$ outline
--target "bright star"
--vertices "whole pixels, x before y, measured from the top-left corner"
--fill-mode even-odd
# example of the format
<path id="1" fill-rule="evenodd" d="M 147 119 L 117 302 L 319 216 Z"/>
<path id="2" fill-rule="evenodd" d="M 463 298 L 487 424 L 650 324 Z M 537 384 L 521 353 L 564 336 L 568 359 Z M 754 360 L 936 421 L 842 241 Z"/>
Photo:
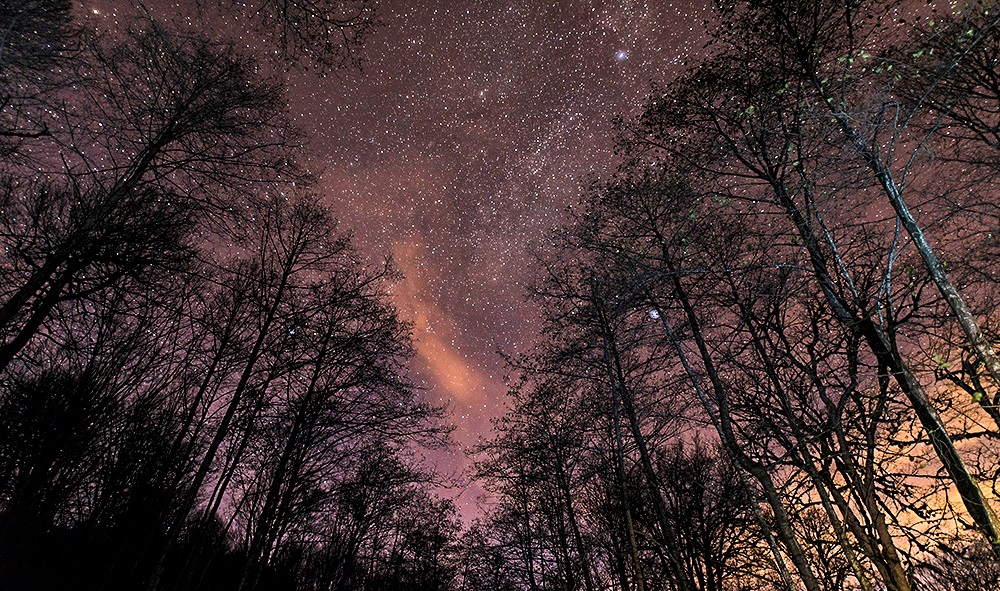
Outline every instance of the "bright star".
<path id="1" fill-rule="evenodd" d="M 629 58 L 629 53 L 625 50 L 622 49 L 615 52 L 615 60 L 620 62 L 625 60 Z"/>

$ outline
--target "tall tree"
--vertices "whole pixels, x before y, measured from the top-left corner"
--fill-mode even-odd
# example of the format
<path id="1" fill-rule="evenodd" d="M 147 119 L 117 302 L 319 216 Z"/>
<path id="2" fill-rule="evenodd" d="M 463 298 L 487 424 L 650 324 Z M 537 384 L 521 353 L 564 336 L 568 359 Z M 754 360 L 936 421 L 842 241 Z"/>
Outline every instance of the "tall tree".
<path id="1" fill-rule="evenodd" d="M 745 30 L 725 49 L 700 66 L 671 91 L 652 99 L 637 131 L 637 145 L 654 149 L 716 179 L 719 196 L 763 217 L 780 214 L 793 228 L 796 244 L 803 250 L 819 291 L 840 323 L 861 338 L 878 362 L 893 377 L 923 425 L 940 460 L 958 488 L 965 505 L 980 531 L 989 539 L 996 539 L 995 516 L 986 496 L 956 448 L 925 386 L 921 383 L 897 340 L 899 333 L 886 324 L 889 312 L 899 303 L 886 300 L 892 293 L 873 282 L 873 289 L 863 294 L 845 261 L 835 233 L 829 229 L 835 217 L 845 212 L 835 209 L 834 196 L 849 190 L 860 196 L 885 188 L 878 178 L 861 176 L 860 181 L 851 180 L 858 168 L 844 167 L 841 157 L 829 151 L 830 133 L 841 133 L 839 119 L 817 115 L 817 103 L 809 77 L 796 77 L 796 56 L 767 51 L 770 46 L 747 46 L 751 43 L 764 44 L 766 37 L 755 41 Z M 894 231 L 882 232 L 884 287 L 893 285 L 900 245 Z M 744 51 L 768 55 L 749 68 L 743 59 Z M 765 202 L 777 209 L 760 209 Z M 652 152 L 640 158 L 654 158 Z M 826 7 L 838 15 L 837 8 Z"/>
<path id="2" fill-rule="evenodd" d="M 0 348 L 0 370 L 6 368 L 37 332 L 59 302 L 80 297 L 159 267 L 179 272 L 193 245 L 195 228 L 240 209 L 221 200 L 229 192 L 293 172 L 288 163 L 290 141 L 275 83 L 254 76 L 252 62 L 210 42 L 175 37 L 158 30 L 128 34 L 125 42 L 112 46 L 99 42 L 93 48 L 94 64 L 75 92 L 76 102 L 39 156 L 28 166 L 43 166 L 41 174 L 15 168 L 7 172 L 38 180 L 7 183 L 4 196 L 5 289 L 0 294 L 0 329 L 5 339 Z"/>

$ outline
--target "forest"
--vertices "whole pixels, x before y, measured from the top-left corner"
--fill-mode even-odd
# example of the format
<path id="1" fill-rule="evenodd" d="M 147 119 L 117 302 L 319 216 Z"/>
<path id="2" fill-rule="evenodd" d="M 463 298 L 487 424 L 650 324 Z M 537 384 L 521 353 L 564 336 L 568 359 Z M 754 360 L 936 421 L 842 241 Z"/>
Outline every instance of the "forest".
<path id="1" fill-rule="evenodd" d="M 507 411 L 472 453 L 472 478 L 489 492 L 480 515 L 464 523 L 423 453 L 451 445 L 448 410 L 430 403 L 410 379 L 411 327 L 393 305 L 390 288 L 400 277 L 391 260 L 372 263 L 359 254 L 301 161 L 305 136 L 288 115 L 283 67 L 334 71 L 354 61 L 377 20 L 377 2 L 355 0 L 190 0 L 200 10 L 244 10 L 252 33 L 271 49 L 260 59 L 231 41 L 171 29 L 150 16 L 104 34 L 83 26 L 72 0 L 1 0 L 0 13 L 0 589 L 551 591 L 951 591 L 1000 590 L 1000 252 L 1000 4 L 990 2 L 715 0 L 706 48 L 676 79 L 656 81 L 644 104 L 617 122 L 617 154 L 538 250 L 529 293 L 543 328 L 530 352 L 511 356 Z"/>

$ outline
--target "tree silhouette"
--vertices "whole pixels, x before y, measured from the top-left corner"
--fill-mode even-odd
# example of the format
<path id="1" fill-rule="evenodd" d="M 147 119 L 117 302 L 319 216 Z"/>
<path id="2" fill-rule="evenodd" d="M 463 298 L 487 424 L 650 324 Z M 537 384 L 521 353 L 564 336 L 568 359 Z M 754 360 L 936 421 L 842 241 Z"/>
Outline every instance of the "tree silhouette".
<path id="1" fill-rule="evenodd" d="M 311 180 L 295 163 L 300 137 L 284 113 L 282 80 L 261 76 L 259 64 L 222 41 L 177 34 L 151 17 L 104 36 L 76 29 L 68 2 L 0 6 L 5 35 L 0 51 L 0 87 L 4 104 L 0 235 L 0 410 L 0 572 L 4 588 L 161 589 L 352 588 L 376 585 L 447 588 L 455 579 L 452 555 L 458 530 L 453 507 L 425 491 L 436 478 L 417 461 L 417 450 L 448 444 L 441 409 L 427 404 L 405 378 L 410 332 L 388 301 L 387 288 L 398 277 L 389 262 L 371 267 L 362 261 L 321 201 L 308 193 Z M 264 2 L 251 21 L 280 46 L 283 60 L 334 68 L 349 59 L 373 21 L 368 2 Z M 405 510 L 410 502 L 428 508 L 416 521 Z M 407 538 L 406 552 L 389 549 Z"/>

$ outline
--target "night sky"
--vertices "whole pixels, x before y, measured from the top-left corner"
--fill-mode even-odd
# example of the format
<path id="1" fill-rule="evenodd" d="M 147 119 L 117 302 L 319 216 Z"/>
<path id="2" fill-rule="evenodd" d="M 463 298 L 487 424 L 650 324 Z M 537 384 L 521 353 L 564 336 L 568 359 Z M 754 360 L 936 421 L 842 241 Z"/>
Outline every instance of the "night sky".
<path id="1" fill-rule="evenodd" d="M 489 419 L 504 411 L 504 364 L 497 350 L 515 354 L 528 348 L 537 330 L 533 309 L 523 301 L 532 263 L 529 251 L 543 249 L 546 232 L 563 219 L 565 208 L 578 200 L 582 183 L 613 169 L 613 118 L 635 113 L 653 82 L 664 82 L 704 45 L 702 22 L 709 15 L 705 2 L 565 1 L 554 4 L 484 0 L 381 0 L 375 3 L 380 27 L 361 48 L 362 65 L 323 77 L 309 71 L 290 73 L 289 103 L 295 119 L 310 139 L 304 162 L 319 175 L 319 189 L 366 258 L 374 262 L 390 254 L 405 277 L 392 293 L 403 317 L 414 323 L 416 357 L 412 365 L 415 382 L 427 388 L 429 401 L 449 404 L 460 448 L 490 434 Z M 120 1 L 96 0 L 80 4 L 97 26 L 107 26 L 128 16 Z M 195 22 L 198 16 L 180 13 L 194 2 L 145 2 L 159 19 Z M 467 464 L 460 451 L 432 457 L 446 471 L 461 471 Z M 469 516 L 477 487 L 459 497 L 458 505 Z M 251 49 L 263 51 L 258 39 L 240 38 Z M 245 31 L 239 22 L 224 22 L 225 31 Z"/>

